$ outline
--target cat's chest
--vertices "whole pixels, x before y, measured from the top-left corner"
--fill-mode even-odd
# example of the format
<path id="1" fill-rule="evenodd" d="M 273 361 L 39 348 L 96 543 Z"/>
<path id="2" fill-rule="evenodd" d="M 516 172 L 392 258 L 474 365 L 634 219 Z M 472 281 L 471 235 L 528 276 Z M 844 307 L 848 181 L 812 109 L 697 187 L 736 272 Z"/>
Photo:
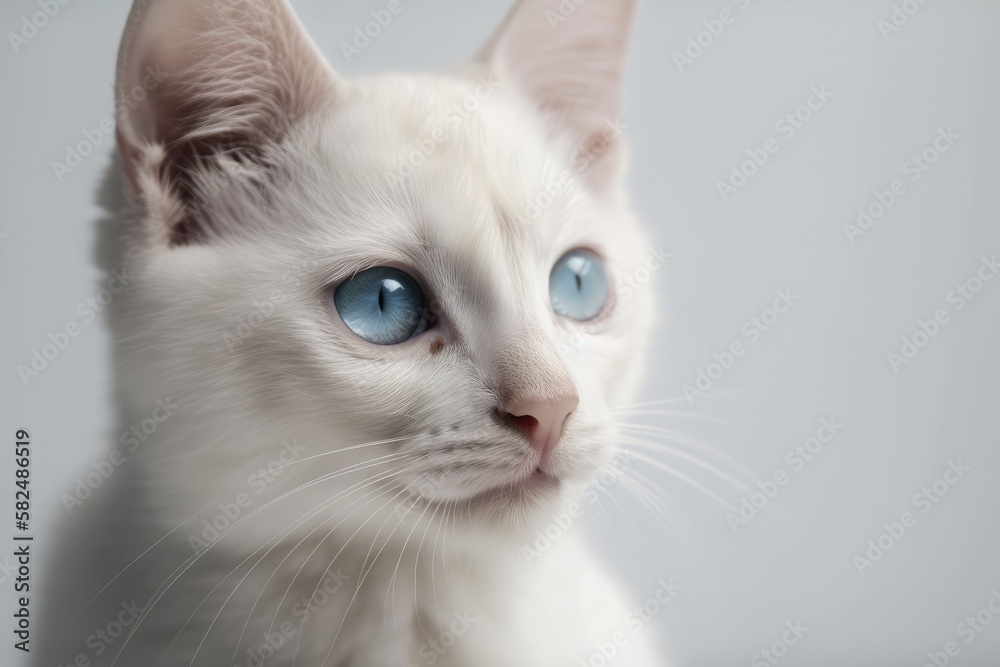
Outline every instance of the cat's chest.
<path id="1" fill-rule="evenodd" d="M 470 665 L 484 667 L 517 665 L 526 667 L 581 664 L 601 640 L 623 630 L 628 610 L 624 597 L 603 570 L 586 555 L 586 550 L 568 535 L 564 542 L 530 564 L 521 560 L 492 562 L 492 567 L 481 569 L 458 585 L 437 587 L 436 592 L 420 601 L 428 610 L 416 624 L 411 642 L 410 664 L 455 667 Z M 639 640 L 624 655 L 653 655 L 644 640 Z M 661 664 L 641 661 L 635 665 Z"/>

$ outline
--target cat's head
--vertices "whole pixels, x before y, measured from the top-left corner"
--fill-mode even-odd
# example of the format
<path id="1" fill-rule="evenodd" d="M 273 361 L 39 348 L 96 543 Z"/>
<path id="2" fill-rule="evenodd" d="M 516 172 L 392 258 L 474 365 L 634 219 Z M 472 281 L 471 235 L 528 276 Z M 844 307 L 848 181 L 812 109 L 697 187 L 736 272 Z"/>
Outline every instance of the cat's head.
<path id="1" fill-rule="evenodd" d="M 394 75 L 348 80 L 333 72 L 282 0 L 155 0 L 136 4 L 125 33 L 118 66 L 119 140 L 125 187 L 135 212 L 128 235 L 129 287 L 122 298 L 121 381 L 129 413 L 140 418 L 159 398 L 170 397 L 182 407 L 145 450 L 163 504 L 198 508 L 235 488 L 276 459 L 283 462 L 267 480 L 272 496 L 289 494 L 274 506 L 295 519 L 333 496 L 376 497 L 391 510 L 415 501 L 521 518 L 597 475 L 617 451 L 612 409 L 633 391 L 653 313 L 650 291 L 617 288 L 647 262 L 649 250 L 623 194 L 622 80 L 632 1 L 590 0 L 584 3 L 522 0 L 478 55 L 446 75 Z"/>

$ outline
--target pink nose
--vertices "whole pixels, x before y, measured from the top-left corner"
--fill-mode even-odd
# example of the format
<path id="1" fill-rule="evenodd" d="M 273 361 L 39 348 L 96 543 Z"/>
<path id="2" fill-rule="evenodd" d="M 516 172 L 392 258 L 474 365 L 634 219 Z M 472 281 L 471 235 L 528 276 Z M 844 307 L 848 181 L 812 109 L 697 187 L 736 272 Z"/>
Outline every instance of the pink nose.
<path id="1" fill-rule="evenodd" d="M 533 399 L 513 401 L 510 405 L 505 406 L 505 411 L 513 417 L 513 422 L 526 436 L 532 448 L 540 452 L 543 459 L 554 446 L 561 436 L 566 419 L 579 403 L 579 398 L 575 392 L 569 395 L 554 399 L 542 400 Z"/>

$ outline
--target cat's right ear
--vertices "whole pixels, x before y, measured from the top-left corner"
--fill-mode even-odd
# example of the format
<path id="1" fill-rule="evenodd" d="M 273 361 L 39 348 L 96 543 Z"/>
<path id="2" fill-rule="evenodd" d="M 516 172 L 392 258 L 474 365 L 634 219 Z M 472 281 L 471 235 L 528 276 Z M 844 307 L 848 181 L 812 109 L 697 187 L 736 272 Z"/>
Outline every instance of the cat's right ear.
<path id="1" fill-rule="evenodd" d="M 286 0 L 135 0 L 127 22 L 118 57 L 116 88 L 117 140 L 130 197 L 150 218 L 156 240 L 168 245 L 185 245 L 201 240 L 207 222 L 195 215 L 199 196 L 192 180 L 197 172 L 212 168 L 220 154 L 257 166 L 265 148 L 280 141 L 295 121 L 328 108 L 336 98 L 337 77 L 304 30 Z"/>
<path id="2" fill-rule="evenodd" d="M 546 118 L 552 133 L 566 133 L 581 149 L 573 156 L 573 166 L 584 173 L 588 184 L 601 191 L 617 180 L 622 164 L 620 133 L 623 126 L 620 122 L 624 73 L 629 35 L 637 0 L 518 0 L 502 24 L 475 57 L 490 67 L 502 81 L 512 80 Z"/>

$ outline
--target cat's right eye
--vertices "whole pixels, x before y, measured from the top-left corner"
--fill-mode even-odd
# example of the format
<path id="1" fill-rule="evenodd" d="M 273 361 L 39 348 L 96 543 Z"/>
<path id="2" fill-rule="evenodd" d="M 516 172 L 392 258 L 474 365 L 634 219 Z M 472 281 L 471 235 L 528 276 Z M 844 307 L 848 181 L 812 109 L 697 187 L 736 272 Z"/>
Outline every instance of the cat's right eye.
<path id="1" fill-rule="evenodd" d="M 584 248 L 577 248 L 566 253 L 555 263 L 550 274 L 550 300 L 554 311 L 561 316 L 580 321 L 592 320 L 601 313 L 607 303 L 609 291 L 607 278 L 603 263 L 599 256 L 592 251 Z"/>
<path id="2" fill-rule="evenodd" d="M 365 340 L 378 345 L 400 344 L 427 329 L 423 292 L 415 279 L 403 271 L 390 267 L 375 267 L 360 272 L 344 280 L 334 291 L 333 298 L 336 309 L 345 323 L 352 331 Z"/>

